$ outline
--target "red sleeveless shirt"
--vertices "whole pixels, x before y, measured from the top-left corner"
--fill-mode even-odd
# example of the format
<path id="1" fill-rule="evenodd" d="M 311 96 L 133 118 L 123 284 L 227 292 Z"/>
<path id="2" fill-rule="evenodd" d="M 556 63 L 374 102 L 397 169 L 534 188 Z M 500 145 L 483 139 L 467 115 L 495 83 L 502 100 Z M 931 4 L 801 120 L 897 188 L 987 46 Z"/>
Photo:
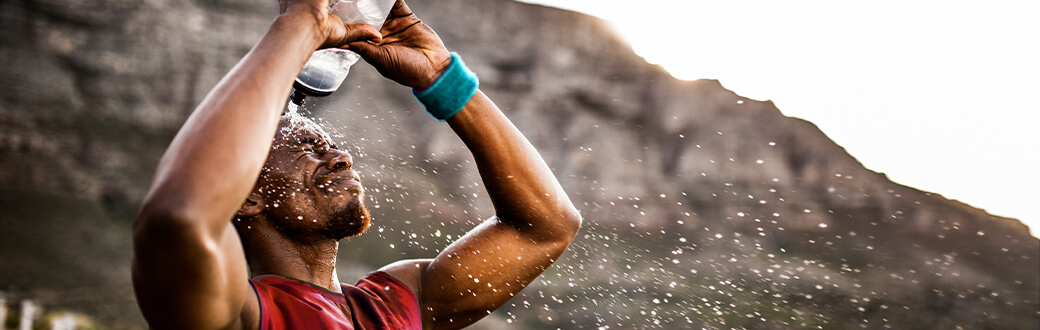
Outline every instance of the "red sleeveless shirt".
<path id="1" fill-rule="evenodd" d="M 343 294 L 338 294 L 305 282 L 273 275 L 258 276 L 250 281 L 259 299 L 261 312 L 260 330 L 301 329 L 334 329 L 341 330 L 386 329 L 404 330 L 421 329 L 421 316 L 417 298 L 409 287 L 392 276 L 383 272 L 374 272 L 353 285 L 342 285 Z"/>

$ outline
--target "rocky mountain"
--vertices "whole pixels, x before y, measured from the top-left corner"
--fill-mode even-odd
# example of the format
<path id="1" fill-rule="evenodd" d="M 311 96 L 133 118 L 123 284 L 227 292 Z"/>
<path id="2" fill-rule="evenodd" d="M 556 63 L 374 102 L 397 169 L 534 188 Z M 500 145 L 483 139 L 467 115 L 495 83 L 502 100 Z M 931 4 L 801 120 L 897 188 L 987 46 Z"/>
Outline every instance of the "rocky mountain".
<path id="1" fill-rule="evenodd" d="M 494 329 L 742 328 L 747 329 L 855 328 L 1034 329 L 1040 326 L 1040 242 L 1017 220 L 993 216 L 963 203 L 901 185 L 867 169 L 808 121 L 787 117 L 771 103 L 744 98 L 714 80 L 680 81 L 642 60 L 601 21 L 576 13 L 500 0 L 414 1 L 410 5 L 480 77 L 483 89 L 537 146 L 582 212 L 586 224 L 566 256 L 522 294 L 473 328 Z M 276 12 L 276 5 L 238 0 L 110 0 L 92 1 L 12 0 L 0 2 L 0 237 L 0 295 L 35 300 L 47 308 L 77 311 L 110 328 L 144 328 L 129 285 L 130 223 L 164 147 L 199 100 L 262 34 Z M 408 92 L 362 64 L 356 66 L 341 90 L 328 98 L 308 100 L 305 109 L 354 152 L 368 188 L 375 224 L 367 235 L 347 241 L 341 249 L 340 274 L 349 283 L 376 267 L 403 257 L 429 257 L 492 212 L 467 151 L 447 127 L 429 118 Z"/>

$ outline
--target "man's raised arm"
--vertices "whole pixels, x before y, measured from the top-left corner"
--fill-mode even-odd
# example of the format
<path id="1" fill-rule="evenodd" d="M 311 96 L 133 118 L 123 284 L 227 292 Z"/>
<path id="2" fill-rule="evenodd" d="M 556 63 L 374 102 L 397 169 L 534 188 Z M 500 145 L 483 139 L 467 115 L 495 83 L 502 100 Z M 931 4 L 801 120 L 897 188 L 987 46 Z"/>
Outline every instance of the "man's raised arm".
<path id="1" fill-rule="evenodd" d="M 483 93 L 478 91 L 462 111 L 447 121 L 472 152 L 482 179 L 495 208 L 496 216 L 483 223 L 440 253 L 426 268 L 421 286 L 424 296 L 423 311 L 431 323 L 457 329 L 456 323 L 473 322 L 499 307 L 524 288 L 562 255 L 577 233 L 581 223 L 581 217 L 551 171 L 530 143 Z"/>
<path id="2" fill-rule="evenodd" d="M 462 110 L 446 120 L 471 151 L 496 211 L 496 216 L 483 223 L 430 260 L 415 260 L 398 262 L 382 268 L 410 285 L 419 297 L 425 328 L 448 329 L 461 328 L 480 319 L 509 300 L 559 258 L 576 235 L 582 219 L 553 174 L 534 148 L 489 98 L 478 90 L 466 103 Z M 353 43 L 349 46 L 378 69 L 383 75 L 404 85 L 420 90 L 428 88 L 452 61 L 446 49 L 433 31 L 425 25 L 399 0 L 382 29 L 383 43 Z"/>
<path id="3" fill-rule="evenodd" d="M 238 328 L 258 320 L 258 315 L 244 315 L 256 311 L 256 301 L 248 283 L 248 270 L 239 237 L 230 221 L 250 193 L 264 163 L 293 79 L 312 52 L 320 46 L 338 46 L 350 41 L 379 38 L 372 26 L 344 26 L 338 19 L 326 13 L 327 2 L 320 0 L 302 0 L 281 2 L 282 12 L 259 42 L 216 86 L 189 117 L 160 160 L 153 182 L 134 223 L 134 244 L 133 279 L 135 291 L 143 314 L 152 328 L 189 329 Z"/>

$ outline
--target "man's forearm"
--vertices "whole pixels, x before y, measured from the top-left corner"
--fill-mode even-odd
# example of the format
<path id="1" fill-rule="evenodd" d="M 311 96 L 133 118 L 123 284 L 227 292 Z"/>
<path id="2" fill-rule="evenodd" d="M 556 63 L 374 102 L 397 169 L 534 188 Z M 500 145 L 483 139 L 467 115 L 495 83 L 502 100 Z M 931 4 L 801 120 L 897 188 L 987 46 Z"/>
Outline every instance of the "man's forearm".
<path id="1" fill-rule="evenodd" d="M 551 171 L 531 144 L 486 95 L 478 91 L 461 112 L 447 121 L 471 151 L 500 220 L 509 223 L 537 240 L 547 240 L 572 239 L 580 225 L 581 219 L 568 197 Z"/>
<path id="2" fill-rule="evenodd" d="M 423 305 L 424 326 L 434 328 L 459 328 L 475 322 L 513 297 L 561 256 L 574 238 L 580 226 L 581 218 L 546 164 L 527 140 L 482 92 L 477 91 L 461 111 L 446 120 L 471 151 L 494 206 L 497 216 L 481 224 L 447 247 L 431 260 L 397 266 L 398 274 L 409 275 L 408 268 L 421 273 L 415 277 Z"/>
<path id="3" fill-rule="evenodd" d="M 154 205 L 165 210 L 189 207 L 193 210 L 176 210 L 214 221 L 213 225 L 220 226 L 233 214 L 251 188 L 265 160 L 283 106 L 294 76 L 319 43 L 313 37 L 313 24 L 297 16 L 281 15 L 259 42 L 218 84 L 205 98 L 182 127 L 161 160 L 145 206 Z"/>

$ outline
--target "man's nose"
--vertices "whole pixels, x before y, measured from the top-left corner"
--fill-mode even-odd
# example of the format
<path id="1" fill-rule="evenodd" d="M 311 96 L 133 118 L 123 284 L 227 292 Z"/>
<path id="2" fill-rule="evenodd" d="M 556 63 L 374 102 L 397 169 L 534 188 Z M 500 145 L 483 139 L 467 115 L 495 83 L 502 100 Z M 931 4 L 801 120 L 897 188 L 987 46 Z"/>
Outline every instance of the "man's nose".
<path id="1" fill-rule="evenodd" d="M 343 168 L 350 169 L 352 166 L 352 158 L 347 152 L 334 149 L 330 152 L 332 157 L 326 165 L 328 169 L 332 171 L 337 170 Z"/>

